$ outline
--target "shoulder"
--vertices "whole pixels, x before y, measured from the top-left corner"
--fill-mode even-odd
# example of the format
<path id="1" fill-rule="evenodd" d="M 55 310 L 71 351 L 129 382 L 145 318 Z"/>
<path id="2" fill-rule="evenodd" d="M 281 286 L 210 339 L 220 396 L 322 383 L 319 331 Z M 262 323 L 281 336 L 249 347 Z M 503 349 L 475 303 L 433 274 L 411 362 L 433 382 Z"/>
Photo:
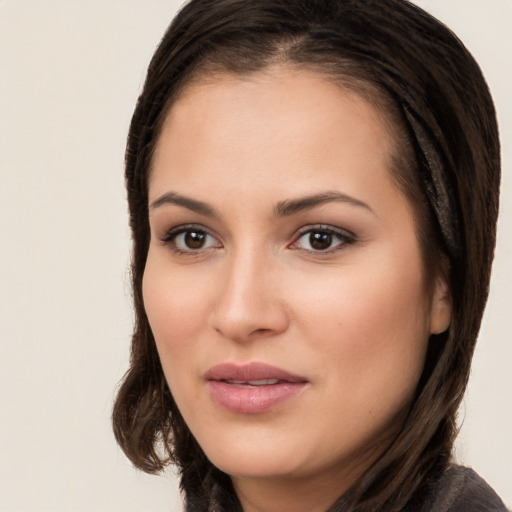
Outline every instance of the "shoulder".
<path id="1" fill-rule="evenodd" d="M 437 481 L 431 484 L 426 499 L 422 500 L 422 507 L 406 508 L 407 512 L 508 512 L 504 504 L 492 488 L 476 473 L 472 469 L 460 466 L 450 466 Z"/>

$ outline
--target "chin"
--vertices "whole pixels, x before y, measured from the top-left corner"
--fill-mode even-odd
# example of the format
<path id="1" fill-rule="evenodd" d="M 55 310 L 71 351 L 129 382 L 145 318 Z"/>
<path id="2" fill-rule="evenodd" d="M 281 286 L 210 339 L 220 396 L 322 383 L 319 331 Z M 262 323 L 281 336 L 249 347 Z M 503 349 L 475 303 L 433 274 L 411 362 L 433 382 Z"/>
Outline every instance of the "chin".
<path id="1" fill-rule="evenodd" d="M 217 446 L 212 450 L 204 450 L 207 456 L 214 466 L 232 477 L 247 478 L 276 478 L 296 475 L 304 466 L 304 462 L 296 450 L 275 450 L 279 444 L 271 442 L 266 445 L 263 441 L 248 445 L 229 442 L 226 447 Z"/>
<path id="2" fill-rule="evenodd" d="M 290 477 L 299 476 L 299 468 L 293 466 L 286 462 L 282 463 L 274 458 L 269 460 L 265 459 L 248 459 L 245 461 L 233 458 L 230 460 L 220 460 L 216 461 L 212 460 L 212 463 L 220 470 L 234 478 L 251 479 L 276 479 Z"/>

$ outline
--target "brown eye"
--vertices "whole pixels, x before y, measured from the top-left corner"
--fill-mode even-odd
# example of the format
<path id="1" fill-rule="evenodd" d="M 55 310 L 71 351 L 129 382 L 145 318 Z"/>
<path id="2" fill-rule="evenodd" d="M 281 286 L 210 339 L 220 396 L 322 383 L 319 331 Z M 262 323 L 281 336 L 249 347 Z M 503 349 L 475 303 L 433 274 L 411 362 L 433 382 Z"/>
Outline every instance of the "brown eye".
<path id="1" fill-rule="evenodd" d="M 207 234 L 203 232 L 197 231 L 191 231 L 184 232 L 184 242 L 187 247 L 191 249 L 199 249 L 203 247 L 206 241 Z"/>
<path id="2" fill-rule="evenodd" d="M 310 229 L 303 231 L 301 236 L 292 244 L 291 248 L 295 249 L 299 249 L 311 252 L 326 253 L 330 253 L 342 248 L 355 242 L 355 238 L 344 230 L 327 226 L 322 226 L 315 229 Z"/>
<path id="3" fill-rule="evenodd" d="M 313 249 L 322 251 L 330 248 L 331 246 L 333 237 L 332 234 L 323 232 L 311 232 L 309 235 L 309 244 Z"/>
<path id="4" fill-rule="evenodd" d="M 219 248 L 223 246 L 217 239 L 204 230 L 192 227 L 187 228 L 179 228 L 170 232 L 163 241 L 167 245 L 172 249 L 178 253 L 191 253 L 204 251 L 213 248 Z"/>

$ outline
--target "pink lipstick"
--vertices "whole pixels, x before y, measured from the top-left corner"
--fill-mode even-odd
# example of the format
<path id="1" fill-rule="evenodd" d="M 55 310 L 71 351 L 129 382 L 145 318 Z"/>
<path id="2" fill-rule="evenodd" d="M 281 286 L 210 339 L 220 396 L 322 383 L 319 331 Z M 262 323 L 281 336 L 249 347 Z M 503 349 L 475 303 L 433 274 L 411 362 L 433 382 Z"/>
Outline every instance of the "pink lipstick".
<path id="1" fill-rule="evenodd" d="M 262 363 L 253 363 L 242 365 L 238 365 L 231 363 L 224 363 L 211 368 L 205 375 L 213 400 L 226 409 L 232 412 L 247 414 L 252 413 L 262 413 L 274 408 L 296 395 L 305 387 L 308 381 L 304 377 L 292 374 L 279 368 Z"/>

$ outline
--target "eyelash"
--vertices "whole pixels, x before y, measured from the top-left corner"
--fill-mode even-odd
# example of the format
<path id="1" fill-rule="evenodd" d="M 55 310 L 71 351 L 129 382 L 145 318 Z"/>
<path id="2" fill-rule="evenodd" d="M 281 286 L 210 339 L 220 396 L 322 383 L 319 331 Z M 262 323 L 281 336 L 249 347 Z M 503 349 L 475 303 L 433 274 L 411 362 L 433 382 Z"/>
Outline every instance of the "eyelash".
<path id="1" fill-rule="evenodd" d="M 195 250 L 191 248 L 184 250 L 177 247 L 176 242 L 177 237 L 183 234 L 194 232 L 200 234 L 210 237 L 215 240 L 217 239 L 201 226 L 191 224 L 189 225 L 183 225 L 169 230 L 161 240 L 162 243 L 167 246 L 177 255 L 192 256 L 196 256 L 202 253 L 204 253 L 205 249 L 201 248 Z M 207 246 L 206 250 L 209 249 Z"/>
<path id="2" fill-rule="evenodd" d="M 353 245 L 356 241 L 354 235 L 344 230 L 334 228 L 334 227 L 326 225 L 316 225 L 314 226 L 309 226 L 301 229 L 298 235 L 289 247 L 295 250 L 299 250 L 320 255 L 325 254 L 332 254 L 344 249 L 348 245 Z M 334 238 L 339 242 L 335 247 L 324 250 L 305 249 L 298 247 L 292 247 L 295 245 L 306 235 L 311 235 L 314 233 L 326 234 Z"/>
<path id="3" fill-rule="evenodd" d="M 315 225 L 302 228 L 294 240 L 288 247 L 293 250 L 297 250 L 318 255 L 335 253 L 356 242 L 355 236 L 344 230 L 334 228 L 327 225 Z M 216 237 L 212 236 L 203 226 L 190 224 L 192 225 L 183 225 L 169 230 L 161 240 L 162 243 L 170 248 L 176 255 L 193 256 L 197 256 L 212 248 L 221 248 L 222 246 L 212 246 L 195 250 L 192 247 L 186 250 L 178 248 L 176 244 L 177 237 L 183 234 L 195 232 L 204 236 L 213 238 L 216 241 Z M 308 249 L 297 247 L 298 242 L 306 235 L 311 235 L 314 233 L 318 233 L 331 236 L 339 242 L 335 247 L 322 250 Z"/>

